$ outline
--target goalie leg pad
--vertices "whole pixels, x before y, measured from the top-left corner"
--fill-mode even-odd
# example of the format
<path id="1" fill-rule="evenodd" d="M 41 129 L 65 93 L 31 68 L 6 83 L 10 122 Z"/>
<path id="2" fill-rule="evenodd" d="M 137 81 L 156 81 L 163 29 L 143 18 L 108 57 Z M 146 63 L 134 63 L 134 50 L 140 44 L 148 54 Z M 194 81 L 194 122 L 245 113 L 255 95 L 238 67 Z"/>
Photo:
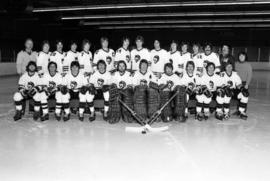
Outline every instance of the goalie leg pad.
<path id="1" fill-rule="evenodd" d="M 139 115 L 144 119 L 148 118 L 147 117 L 147 87 L 143 86 L 136 86 L 134 96 L 134 108 L 135 112 Z"/>
<path id="2" fill-rule="evenodd" d="M 172 112 L 173 114 L 172 109 L 172 104 L 168 104 L 164 109 L 161 115 L 162 120 L 165 121 L 168 119 L 166 118 L 172 118 L 173 115 Z M 160 107 L 164 105 L 170 98 L 171 96 L 171 92 L 169 91 L 161 91 L 160 94 Z"/>
<path id="3" fill-rule="evenodd" d="M 159 108 L 160 102 L 160 96 L 158 90 L 153 88 L 148 88 L 147 95 L 147 101 L 148 105 L 147 103 L 148 108 L 147 106 L 148 115 L 149 119 Z"/>
<path id="4" fill-rule="evenodd" d="M 119 122 L 121 117 L 121 112 L 120 105 L 118 99 L 119 94 L 118 89 L 113 87 L 114 88 L 110 88 L 109 93 L 110 98 L 109 99 L 109 105 L 108 105 L 109 107 L 108 122 L 112 124 Z M 105 102 L 106 102 L 105 100 L 104 104 L 105 106 Z"/>
<path id="5" fill-rule="evenodd" d="M 134 92 L 132 88 L 127 88 L 123 90 L 123 92 L 122 99 L 125 104 L 132 109 L 134 109 L 133 100 L 133 98 Z M 123 121 L 125 122 L 132 123 L 130 122 L 135 122 L 135 121 L 131 114 L 126 108 L 122 107 L 121 108 Z"/>
<path id="6" fill-rule="evenodd" d="M 186 94 L 185 87 L 181 86 L 178 86 L 174 89 L 179 92 L 178 93 L 175 98 L 174 101 L 174 116 L 177 117 L 184 116 L 185 110 L 186 105 L 187 107 Z"/>

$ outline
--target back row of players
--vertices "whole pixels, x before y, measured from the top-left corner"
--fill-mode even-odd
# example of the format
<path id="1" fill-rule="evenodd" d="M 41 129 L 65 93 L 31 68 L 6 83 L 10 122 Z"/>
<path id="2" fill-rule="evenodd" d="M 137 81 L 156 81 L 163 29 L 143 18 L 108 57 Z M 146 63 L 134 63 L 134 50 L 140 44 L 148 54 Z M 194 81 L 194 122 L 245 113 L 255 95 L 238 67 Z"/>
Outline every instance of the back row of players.
<path id="1" fill-rule="evenodd" d="M 246 119 L 246 108 L 248 100 L 248 92 L 237 73 L 233 71 L 233 63 L 229 62 L 224 66 L 224 70 L 220 73 L 220 64 L 219 59 L 216 53 L 212 52 L 212 46 L 208 43 L 204 48 L 204 54 L 199 53 L 199 45 L 193 44 L 193 54 L 187 53 L 187 44 L 182 44 L 182 52 L 177 52 L 177 43 L 172 41 L 171 48 L 171 53 L 161 49 L 159 41 L 155 40 L 154 45 L 155 49 L 150 52 L 145 48 L 143 48 L 143 37 L 139 36 L 135 39 L 137 48 L 129 52 L 128 48 L 129 44 L 129 38 L 123 38 L 123 47 L 117 50 L 115 55 L 113 50 L 108 48 L 108 39 L 101 38 L 102 49 L 95 52 L 93 61 L 91 52 L 89 51 L 90 45 L 89 41 L 83 40 L 83 51 L 80 53 L 76 52 L 76 44 L 72 42 L 70 51 L 66 53 L 61 52 L 62 42 L 57 42 L 57 51 L 51 54 L 49 52 L 49 46 L 48 42 L 44 42 L 43 51 L 38 54 L 37 63 L 33 62 L 29 62 L 26 68 L 26 73 L 22 75 L 19 81 L 19 91 L 15 93 L 14 98 L 16 106 L 16 113 L 14 120 L 21 119 L 23 112 L 23 101 L 31 96 L 35 100 L 34 115 L 34 120 L 41 118 L 42 121 L 49 119 L 48 110 L 48 99 L 55 96 L 56 102 L 56 106 L 55 115 L 57 120 L 61 120 L 61 110 L 64 110 L 63 120 L 66 121 L 70 119 L 70 112 L 69 103 L 71 98 L 79 98 L 79 119 L 83 121 L 84 117 L 85 107 L 90 109 L 90 121 L 95 120 L 95 113 L 93 100 L 98 91 L 103 92 L 104 102 L 104 119 L 111 119 L 108 112 L 111 111 L 111 115 L 117 115 L 117 109 L 110 107 L 110 92 L 112 85 L 116 85 L 119 90 L 130 90 L 133 92 L 132 96 L 134 109 L 136 109 L 135 103 L 139 102 L 138 106 L 149 110 L 150 106 L 148 101 L 140 100 L 135 100 L 140 98 L 136 92 L 151 92 L 150 89 L 155 90 L 161 95 L 169 95 L 181 87 L 185 87 L 184 94 L 185 99 L 179 104 L 174 104 L 173 107 L 180 107 L 183 112 L 175 111 L 176 112 L 164 111 L 162 118 L 165 121 L 170 121 L 174 118 L 180 121 L 186 121 L 188 114 L 187 103 L 190 98 L 195 98 L 197 102 L 196 107 L 196 118 L 199 120 L 206 119 L 210 116 L 209 105 L 212 99 L 217 100 L 216 114 L 216 118 L 220 120 L 229 119 L 229 105 L 234 92 L 240 101 L 238 109 L 241 118 Z M 129 122 L 132 117 L 126 116 L 124 120 Z M 118 118 L 109 121 L 118 122 Z M 145 117 L 150 117 L 151 115 L 146 113 Z M 40 115 L 40 108 L 42 108 L 42 115 Z M 138 113 L 142 114 L 143 110 Z M 164 94 L 166 92 L 170 94 Z"/>

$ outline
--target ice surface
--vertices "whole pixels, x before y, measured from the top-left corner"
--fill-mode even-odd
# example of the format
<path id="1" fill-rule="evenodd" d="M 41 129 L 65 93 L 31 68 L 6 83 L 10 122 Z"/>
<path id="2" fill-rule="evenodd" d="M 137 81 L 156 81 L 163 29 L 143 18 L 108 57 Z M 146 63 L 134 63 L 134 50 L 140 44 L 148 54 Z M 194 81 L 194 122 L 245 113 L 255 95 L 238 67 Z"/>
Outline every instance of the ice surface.
<path id="1" fill-rule="evenodd" d="M 13 114 L 12 94 L 16 89 L 17 77 L 5 77 L 0 78 L 0 131 L 0 180 L 7 181 L 33 181 L 48 181 L 91 180 L 106 181 L 145 181 L 149 180 L 162 181 L 198 180 L 217 181 L 270 181 L 270 92 L 270 72 L 255 72 L 250 90 L 251 94 L 250 102 L 248 106 L 248 121 L 243 121 L 233 117 L 229 121 L 220 122 L 212 118 L 206 122 L 199 122 L 190 117 L 187 123 L 172 123 L 168 132 L 145 135 L 125 132 L 125 126 L 137 126 L 139 125 L 122 123 L 111 125 L 101 120 L 100 115 L 95 122 L 80 122 L 73 116 L 71 121 L 65 123 L 55 121 L 52 116 L 52 120 L 42 123 L 32 121 L 31 117 L 27 114 L 20 122 L 13 122 L 12 118 Z M 164 123 L 158 123 L 153 126 L 164 126 Z"/>

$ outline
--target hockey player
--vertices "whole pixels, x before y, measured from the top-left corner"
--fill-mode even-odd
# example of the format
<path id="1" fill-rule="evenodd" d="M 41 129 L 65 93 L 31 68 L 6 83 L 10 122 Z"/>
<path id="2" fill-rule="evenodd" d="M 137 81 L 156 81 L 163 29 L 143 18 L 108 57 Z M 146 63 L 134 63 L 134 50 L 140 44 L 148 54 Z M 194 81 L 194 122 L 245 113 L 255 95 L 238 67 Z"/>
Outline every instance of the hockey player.
<path id="1" fill-rule="evenodd" d="M 62 84 L 62 78 L 61 74 L 57 72 L 57 66 L 56 62 L 52 61 L 48 63 L 48 73 L 44 73 L 44 74 L 41 80 L 42 90 L 41 94 L 40 92 L 40 97 L 42 112 L 41 121 L 45 121 L 49 119 L 48 108 L 48 99 L 56 98 L 56 108 L 55 112 L 56 118 L 59 122 L 60 118 L 61 108 L 62 99 L 61 101 L 60 89 Z"/>
<path id="2" fill-rule="evenodd" d="M 63 65 L 63 75 L 64 75 L 70 72 L 71 64 L 71 62 L 76 61 L 78 61 L 79 52 L 77 52 L 77 43 L 75 41 L 71 41 L 70 45 L 70 49 L 66 54 L 64 58 Z"/>
<path id="3" fill-rule="evenodd" d="M 210 115 L 209 105 L 213 98 L 215 100 L 217 87 L 221 87 L 222 85 L 222 81 L 220 76 L 216 74 L 215 73 L 215 64 L 211 62 L 207 64 L 206 69 L 206 73 L 201 77 L 197 79 L 197 85 L 199 85 L 197 95 L 196 93 L 197 104 L 196 111 L 197 113 L 196 118 L 200 121 L 202 121 L 203 117 L 206 121 Z M 202 108 L 204 108 L 203 111 L 202 113 Z"/>
<path id="4" fill-rule="evenodd" d="M 41 76 L 42 75 L 48 71 L 47 69 L 48 65 L 48 64 L 50 60 L 51 53 L 49 52 L 50 46 L 49 42 L 46 40 L 45 39 L 42 43 L 42 52 L 41 50 L 38 54 L 37 61 L 37 66 L 38 72 Z"/>
<path id="5" fill-rule="evenodd" d="M 203 60 L 203 56 L 202 53 L 199 52 L 200 46 L 198 43 L 194 43 L 192 49 L 193 49 L 193 53 L 191 55 L 191 59 L 194 63 L 195 67 L 194 68 L 195 74 L 200 75 L 198 76 L 202 76 L 204 67 L 203 62 L 204 64 Z"/>
<path id="6" fill-rule="evenodd" d="M 81 73 L 82 73 L 86 76 L 91 76 L 89 75 L 93 73 L 93 68 L 92 66 L 93 62 L 92 58 L 92 54 L 89 50 L 91 45 L 89 41 L 90 40 L 84 39 L 82 43 L 82 47 L 83 51 L 79 54 L 78 59 L 80 65 Z"/>
<path id="7" fill-rule="evenodd" d="M 205 69 L 206 67 L 209 62 L 212 62 L 214 64 L 216 68 L 215 67 L 215 72 L 219 73 L 220 71 L 220 63 L 218 54 L 212 51 L 213 47 L 211 43 L 206 43 L 204 47 L 204 53 L 202 55 L 204 56 L 202 57 L 203 59 Z"/>
<path id="8" fill-rule="evenodd" d="M 121 60 L 125 61 L 126 65 L 128 71 L 131 71 L 131 57 L 129 49 L 130 39 L 128 37 L 124 37 L 122 40 L 122 47 L 117 50 L 116 52 L 115 59 L 115 63 L 117 63 L 117 65 L 120 60 Z"/>
<path id="9" fill-rule="evenodd" d="M 19 82 L 19 91 L 15 93 L 13 98 L 15 103 L 16 113 L 14 117 L 14 121 L 19 121 L 22 117 L 23 101 L 24 101 L 28 99 L 33 98 L 34 102 L 34 111 L 33 118 L 35 121 L 39 119 L 40 115 L 40 98 L 39 94 L 40 86 L 39 88 L 40 77 L 38 76 L 36 63 L 32 61 L 30 61 L 27 66 L 26 68 L 26 72 L 20 77 Z"/>
<path id="10" fill-rule="evenodd" d="M 151 58 L 149 50 L 147 48 L 143 48 L 144 38 L 141 36 L 137 36 L 135 40 L 136 46 L 136 48 L 131 51 L 132 70 L 134 71 L 138 71 L 139 69 L 139 65 L 141 60 L 144 59 L 149 63 Z"/>
<path id="11" fill-rule="evenodd" d="M 97 71 L 95 71 L 93 75 L 91 75 L 88 81 L 90 85 L 89 86 L 89 93 L 87 96 L 87 102 L 90 109 L 90 114 L 89 121 L 94 121 L 95 119 L 94 99 L 96 95 L 100 92 L 103 94 L 104 102 L 104 110 L 103 119 L 106 120 L 107 120 L 108 116 L 109 106 L 109 100 L 110 96 L 109 91 L 111 80 L 111 76 L 110 72 L 106 71 L 107 64 L 106 64 L 104 60 L 99 60 L 97 63 Z"/>
<path id="12" fill-rule="evenodd" d="M 55 51 L 51 54 L 50 59 L 51 62 L 55 62 L 57 65 L 57 72 L 61 74 L 63 73 L 63 65 L 64 59 L 66 55 L 65 51 L 64 53 L 63 50 L 63 42 L 61 40 L 57 40 L 56 43 L 56 51 Z"/>
<path id="13" fill-rule="evenodd" d="M 160 78 L 162 73 L 164 72 L 164 65 L 167 63 L 169 63 L 169 59 L 168 52 L 160 47 L 160 42 L 159 40 L 155 40 L 154 43 L 154 49 L 150 51 L 151 56 L 151 60 L 150 58 L 151 64 L 151 68 L 152 72 L 156 75 L 157 78 Z"/>
<path id="14" fill-rule="evenodd" d="M 63 119 L 64 121 L 68 121 L 70 118 L 70 108 L 69 103 L 71 99 L 79 99 L 79 120 L 83 122 L 83 115 L 86 104 L 86 97 L 87 87 L 86 89 L 87 83 L 88 85 L 87 79 L 80 71 L 80 66 L 78 61 L 72 61 L 70 67 L 70 73 L 66 74 L 63 78 L 63 85 L 60 90 L 59 99 L 61 99 L 62 107 L 63 108 L 65 113 Z M 61 120 L 61 117 L 57 117 L 57 120 Z M 57 110 L 57 116 L 61 115 L 58 115 L 59 111 Z"/>
<path id="15" fill-rule="evenodd" d="M 96 66 L 99 60 L 104 60 L 106 64 L 106 71 L 115 71 L 116 67 L 114 63 L 115 55 L 115 51 L 109 48 L 108 49 L 109 43 L 109 41 L 107 37 L 102 37 L 100 40 L 101 45 L 101 49 L 97 50 L 94 55 L 93 65 Z"/>
<path id="16" fill-rule="evenodd" d="M 183 62 L 183 64 L 179 64 L 183 70 L 184 72 L 186 65 L 186 63 L 191 60 L 191 53 L 188 52 L 188 50 L 189 46 L 187 42 L 182 42 L 181 45 L 181 50 L 180 55 L 181 61 L 179 62 Z"/>
<path id="17" fill-rule="evenodd" d="M 176 73 L 180 77 L 183 72 L 183 68 L 182 66 L 184 63 L 181 58 L 180 52 L 177 50 L 178 46 L 177 42 L 176 41 L 172 41 L 171 45 L 169 46 L 171 46 L 169 54 L 169 60 L 173 65 L 175 74 Z"/>
<path id="18" fill-rule="evenodd" d="M 238 74 L 236 74 L 238 73 L 233 71 L 233 63 L 231 62 L 227 62 L 227 65 L 224 66 L 225 70 L 225 71 L 220 74 L 223 84 L 221 88 L 217 88 L 217 99 L 216 97 L 217 103 L 216 114 L 216 118 L 220 120 L 224 120 L 222 119 L 228 120 L 230 116 L 229 112 L 230 110 L 230 102 L 233 95 L 234 90 L 236 89 L 240 89 L 241 85 L 241 80 Z M 221 109 L 223 108 L 224 110 Z"/>

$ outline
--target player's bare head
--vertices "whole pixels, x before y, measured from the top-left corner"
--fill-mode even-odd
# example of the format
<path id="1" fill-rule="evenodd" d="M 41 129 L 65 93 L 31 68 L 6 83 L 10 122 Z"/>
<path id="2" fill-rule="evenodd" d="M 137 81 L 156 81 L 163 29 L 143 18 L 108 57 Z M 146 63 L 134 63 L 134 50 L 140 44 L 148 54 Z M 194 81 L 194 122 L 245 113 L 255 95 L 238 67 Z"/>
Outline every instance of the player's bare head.
<path id="1" fill-rule="evenodd" d="M 27 72 L 31 72 L 32 73 L 37 71 L 37 66 L 35 62 L 33 61 L 31 61 L 27 64 L 26 69 Z"/>
<path id="2" fill-rule="evenodd" d="M 27 38 L 25 41 L 25 48 L 31 50 L 32 50 L 34 43 L 33 45 L 33 40 L 31 38 Z"/>
<path id="3" fill-rule="evenodd" d="M 127 47 L 126 48 L 128 47 L 130 43 L 130 39 L 126 36 L 125 35 L 122 39 L 122 43 L 123 47 Z"/>
<path id="4" fill-rule="evenodd" d="M 108 48 L 109 43 L 109 39 L 106 37 L 101 37 L 100 41 L 102 48 Z"/>
<path id="5" fill-rule="evenodd" d="M 51 61 L 52 62 L 49 62 L 48 66 L 48 70 L 50 74 L 55 74 L 57 69 L 57 64 L 56 63 Z"/>
<path id="6" fill-rule="evenodd" d="M 138 35 L 135 40 L 135 41 L 137 48 L 141 48 L 142 47 L 144 42 L 144 38 L 140 35 Z"/>
<path id="7" fill-rule="evenodd" d="M 213 45 L 211 43 L 207 42 L 206 44 L 205 42 L 204 48 L 205 54 L 210 54 L 212 51 Z"/>
<path id="8" fill-rule="evenodd" d="M 79 62 L 77 61 L 72 61 L 70 66 L 71 72 L 73 75 L 77 75 L 79 73 L 80 67 Z"/>
<path id="9" fill-rule="evenodd" d="M 186 65 L 186 71 L 190 73 L 193 73 L 195 65 L 193 61 L 188 61 Z"/>
<path id="10" fill-rule="evenodd" d="M 85 51 L 89 51 L 91 44 L 89 40 L 88 39 L 84 39 L 82 42 L 82 49 Z"/>
<path id="11" fill-rule="evenodd" d="M 157 40 L 154 40 L 154 48 L 157 50 L 159 50 L 161 46 L 160 44 L 161 44 L 159 40 L 155 39 Z"/>
<path id="12" fill-rule="evenodd" d="M 230 61 L 226 63 L 225 68 L 225 69 L 227 73 L 231 73 L 233 69 L 233 66 L 231 62 Z"/>
<path id="13" fill-rule="evenodd" d="M 200 44 L 198 43 L 193 43 L 192 45 L 193 53 L 198 53 L 200 49 Z"/>
<path id="14" fill-rule="evenodd" d="M 215 64 L 211 62 L 209 62 L 206 67 L 206 71 L 207 69 L 208 74 L 212 75 L 214 73 L 215 69 Z"/>
<path id="15" fill-rule="evenodd" d="M 248 57 L 246 52 L 240 52 L 238 56 L 238 59 L 240 62 L 244 62 L 248 60 Z"/>
<path id="16" fill-rule="evenodd" d="M 164 70 L 165 74 L 170 75 L 173 73 L 173 64 L 169 63 L 166 63 L 164 66 Z"/>
<path id="17" fill-rule="evenodd" d="M 72 40 L 70 44 L 70 47 L 71 51 L 76 52 L 77 48 L 77 44 L 76 41 Z"/>
<path id="18" fill-rule="evenodd" d="M 63 41 L 61 40 L 56 40 L 56 48 L 58 51 L 62 51 L 63 47 Z"/>
<path id="19" fill-rule="evenodd" d="M 173 51 L 177 51 L 178 45 L 177 41 L 174 40 L 172 41 L 170 46 L 171 50 L 171 51 L 175 52 Z"/>
<path id="20" fill-rule="evenodd" d="M 97 63 L 97 68 L 100 73 L 102 73 L 106 72 L 106 64 L 104 60 L 99 60 Z"/>
<path id="21" fill-rule="evenodd" d="M 224 56 L 229 54 L 230 50 L 230 46 L 226 44 L 223 44 L 222 47 L 222 55 Z"/>
<path id="22" fill-rule="evenodd" d="M 182 43 L 181 41 L 181 51 L 183 52 L 187 52 L 188 48 L 188 44 L 189 46 L 188 42 L 183 41 Z"/>
<path id="23" fill-rule="evenodd" d="M 124 72 L 125 71 L 127 66 L 125 62 L 126 61 L 120 60 L 117 65 L 117 70 L 120 72 Z"/>
<path id="24" fill-rule="evenodd" d="M 47 53 L 48 51 L 49 53 L 50 45 L 48 40 L 45 40 L 43 41 L 41 47 L 42 45 L 42 51 Z"/>
<path id="25" fill-rule="evenodd" d="M 141 72 L 146 72 L 148 68 L 148 61 L 144 59 L 143 59 L 140 61 L 139 68 Z"/>

